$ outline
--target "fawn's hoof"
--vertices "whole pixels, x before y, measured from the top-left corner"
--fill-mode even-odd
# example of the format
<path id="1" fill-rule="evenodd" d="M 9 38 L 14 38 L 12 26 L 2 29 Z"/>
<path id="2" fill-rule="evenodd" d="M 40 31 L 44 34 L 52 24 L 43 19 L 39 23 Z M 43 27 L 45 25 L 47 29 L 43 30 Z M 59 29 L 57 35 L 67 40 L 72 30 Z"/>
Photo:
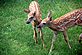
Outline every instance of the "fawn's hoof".
<path id="1" fill-rule="evenodd" d="M 73 47 L 69 46 L 70 49 Z"/>
<path id="2" fill-rule="evenodd" d="M 70 50 L 72 48 L 70 44 L 68 44 Z"/>
<path id="3" fill-rule="evenodd" d="M 43 44 L 43 48 L 46 48 L 45 44 L 44 46 Z"/>

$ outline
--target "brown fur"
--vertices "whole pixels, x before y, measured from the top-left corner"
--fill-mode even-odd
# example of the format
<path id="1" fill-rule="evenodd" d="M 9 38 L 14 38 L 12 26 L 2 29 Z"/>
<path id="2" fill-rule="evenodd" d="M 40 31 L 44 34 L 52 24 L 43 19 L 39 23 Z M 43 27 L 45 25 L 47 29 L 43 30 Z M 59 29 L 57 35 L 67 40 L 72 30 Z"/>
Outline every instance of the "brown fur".
<path id="1" fill-rule="evenodd" d="M 71 47 L 68 40 L 67 29 L 70 27 L 77 25 L 81 25 L 82 27 L 82 9 L 78 9 L 76 10 L 75 10 L 64 15 L 54 20 L 51 19 L 51 13 L 49 11 L 47 18 L 46 18 L 43 20 L 42 21 L 39 25 L 38 27 L 42 27 L 46 24 L 48 27 L 54 31 L 54 35 L 52 39 L 52 44 L 51 45 L 50 52 L 49 52 L 50 54 L 53 48 L 53 44 L 57 36 L 58 31 L 59 32 L 62 32 L 65 40 L 69 47 L 70 49 Z M 81 40 L 81 39 L 82 38 L 78 39 Z"/>
<path id="2" fill-rule="evenodd" d="M 36 44 L 38 42 L 37 37 L 37 33 L 36 28 L 40 23 L 42 21 L 41 16 L 40 6 L 39 6 L 38 2 L 34 1 L 32 1 L 29 6 L 29 9 L 25 9 L 25 12 L 29 13 L 28 14 L 28 19 L 31 17 L 33 17 L 37 19 L 31 22 L 33 27 L 34 33 L 34 37 Z M 40 32 L 40 37 L 42 41 L 43 47 L 45 47 L 44 43 L 43 36 L 41 28 L 38 28 L 38 32 Z M 35 12 L 35 16 L 34 14 Z"/>
<path id="3" fill-rule="evenodd" d="M 82 9 L 78 9 L 76 10 L 75 10 L 64 15 L 52 21 L 51 24 L 50 28 L 54 29 L 58 31 L 65 31 L 63 30 L 67 29 L 72 26 L 78 25 L 82 25 Z"/>

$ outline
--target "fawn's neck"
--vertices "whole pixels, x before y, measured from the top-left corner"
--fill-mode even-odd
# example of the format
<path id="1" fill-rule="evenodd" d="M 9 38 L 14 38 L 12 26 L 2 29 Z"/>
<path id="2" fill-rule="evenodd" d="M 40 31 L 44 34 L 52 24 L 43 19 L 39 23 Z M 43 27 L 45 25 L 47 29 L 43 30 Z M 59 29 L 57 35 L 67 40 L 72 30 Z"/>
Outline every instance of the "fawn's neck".
<path id="1" fill-rule="evenodd" d="M 41 23 L 42 19 L 38 19 L 34 20 L 35 24 L 38 25 Z"/>
<path id="2" fill-rule="evenodd" d="M 50 21 L 49 25 L 47 26 L 54 31 L 58 31 L 58 25 L 57 25 L 52 21 L 54 20 Z"/>

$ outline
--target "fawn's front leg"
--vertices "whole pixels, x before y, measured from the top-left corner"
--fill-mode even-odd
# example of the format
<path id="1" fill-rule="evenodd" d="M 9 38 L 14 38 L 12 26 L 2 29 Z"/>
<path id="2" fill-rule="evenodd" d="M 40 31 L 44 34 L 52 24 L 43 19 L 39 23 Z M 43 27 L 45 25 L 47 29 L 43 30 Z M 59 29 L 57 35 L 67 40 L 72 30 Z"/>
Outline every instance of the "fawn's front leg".
<path id="1" fill-rule="evenodd" d="M 38 44 L 37 36 L 36 27 L 33 27 L 34 32 L 34 36 L 33 36 L 36 44 L 37 42 Z"/>
<path id="2" fill-rule="evenodd" d="M 53 49 L 53 46 L 55 41 L 57 37 L 57 32 L 54 32 L 54 35 L 52 39 L 51 46 L 49 53 L 49 55 L 50 55 Z"/>
<path id="3" fill-rule="evenodd" d="M 44 48 L 46 47 L 44 43 L 43 35 L 42 30 L 41 28 L 38 28 L 38 32 L 40 33 L 40 37 Z"/>
<path id="4" fill-rule="evenodd" d="M 69 41 L 68 36 L 66 31 L 67 30 L 63 31 L 64 38 L 70 49 L 71 49 L 71 44 L 70 46 L 68 39 Z"/>

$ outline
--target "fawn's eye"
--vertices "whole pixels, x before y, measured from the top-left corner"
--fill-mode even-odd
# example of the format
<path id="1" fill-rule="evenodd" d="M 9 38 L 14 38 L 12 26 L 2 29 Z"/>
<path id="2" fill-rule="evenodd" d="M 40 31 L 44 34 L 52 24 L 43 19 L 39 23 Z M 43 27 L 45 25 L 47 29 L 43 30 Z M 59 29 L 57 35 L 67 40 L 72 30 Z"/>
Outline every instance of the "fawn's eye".
<path id="1" fill-rule="evenodd" d="M 45 25 L 47 23 L 42 23 Z"/>

